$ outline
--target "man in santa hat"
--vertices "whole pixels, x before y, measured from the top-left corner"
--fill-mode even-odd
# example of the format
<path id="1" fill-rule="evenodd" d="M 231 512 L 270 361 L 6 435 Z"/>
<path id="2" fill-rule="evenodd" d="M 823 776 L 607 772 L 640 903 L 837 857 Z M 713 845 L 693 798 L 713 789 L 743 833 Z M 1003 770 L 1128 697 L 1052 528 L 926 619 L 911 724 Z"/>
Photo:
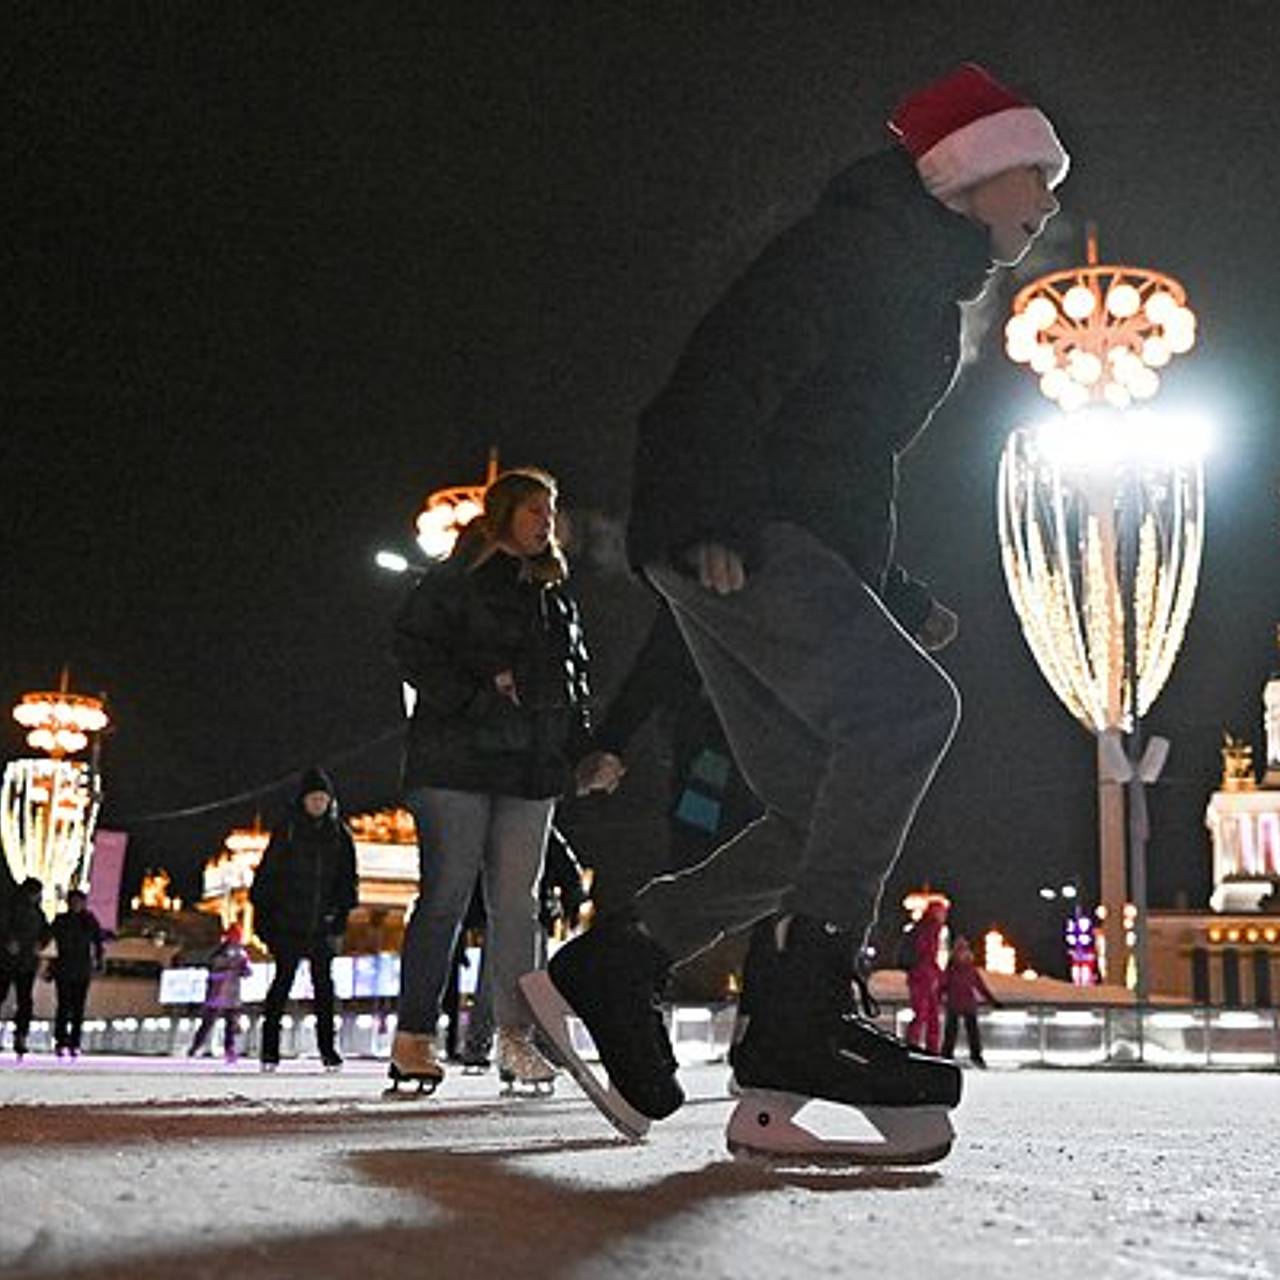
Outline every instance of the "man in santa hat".
<path id="1" fill-rule="evenodd" d="M 958 692 L 930 654 L 954 637 L 957 618 L 893 561 L 897 461 L 951 388 L 959 360 L 960 304 L 980 295 L 995 265 L 1017 263 L 1059 207 L 1053 191 L 1066 175 L 1069 159 L 1046 115 L 975 64 L 967 64 L 905 99 L 887 123 L 896 144 L 835 176 L 812 213 L 772 242 L 697 327 L 668 382 L 640 419 L 628 543 L 631 561 L 669 605 L 720 716 L 739 767 L 767 812 L 694 869 L 655 879 L 622 911 L 558 952 L 547 975 L 528 975 L 527 994 L 562 1056 L 618 1127 L 634 1135 L 680 1106 L 683 1097 L 657 1001 L 670 969 L 731 933 L 755 925 L 731 1061 L 744 1099 L 730 1124 L 729 1145 L 768 1154 L 805 1144 L 792 1116 L 806 1100 L 821 1097 L 859 1107 L 886 1139 L 875 1148 L 851 1143 L 822 1154 L 909 1164 L 939 1158 L 951 1145 L 947 1111 L 959 1101 L 960 1077 L 953 1065 L 911 1049 L 875 1028 L 856 962 L 875 922 L 885 882 L 958 722 Z M 613 1088 L 593 1090 L 567 1036 L 555 1034 L 570 1010 L 589 1027 Z"/>

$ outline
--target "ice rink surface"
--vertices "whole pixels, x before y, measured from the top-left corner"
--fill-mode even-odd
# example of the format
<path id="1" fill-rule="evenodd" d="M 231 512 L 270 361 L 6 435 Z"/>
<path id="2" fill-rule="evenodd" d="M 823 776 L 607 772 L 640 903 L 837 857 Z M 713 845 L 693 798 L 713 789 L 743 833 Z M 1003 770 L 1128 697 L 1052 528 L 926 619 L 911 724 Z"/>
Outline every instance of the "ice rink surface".
<path id="1" fill-rule="evenodd" d="M 253 1064 L 90 1058 L 63 1068 L 38 1058 L 0 1071 L 0 1275 L 18 1277 L 151 1278 L 304 1277 L 308 1280 L 503 1277 L 845 1277 L 1078 1280 L 1082 1277 L 1280 1277 L 1280 1079 L 1274 1075 L 1004 1070 L 968 1074 L 954 1152 L 941 1164 L 919 1171 L 782 1172 L 733 1161 L 724 1152 L 723 1127 L 731 1109 L 723 1066 L 685 1070 L 691 1103 L 637 1147 L 623 1144 L 566 1079 L 551 1100 L 500 1099 L 496 1077 L 451 1075 L 435 1099 L 383 1102 L 381 1064 L 352 1062 L 340 1076 L 324 1075 L 314 1063 L 287 1063 L 276 1076 L 262 1076 Z"/>

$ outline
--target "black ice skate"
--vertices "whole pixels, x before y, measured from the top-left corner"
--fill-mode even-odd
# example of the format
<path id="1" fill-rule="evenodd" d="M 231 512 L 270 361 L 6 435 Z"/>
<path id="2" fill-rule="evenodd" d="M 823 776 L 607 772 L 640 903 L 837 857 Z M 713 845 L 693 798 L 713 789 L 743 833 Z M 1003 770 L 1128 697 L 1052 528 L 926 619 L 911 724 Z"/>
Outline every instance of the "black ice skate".
<path id="1" fill-rule="evenodd" d="M 730 1057 L 740 1100 L 729 1122 L 726 1141 L 733 1154 L 787 1164 L 916 1165 L 939 1161 L 949 1152 L 954 1136 L 948 1113 L 960 1099 L 961 1075 L 953 1063 L 915 1052 L 855 1010 L 854 988 L 865 996 L 865 984 L 855 976 L 851 940 L 812 920 L 795 916 L 758 925 L 747 959 L 739 1023 Z M 826 1137 L 799 1122 L 799 1113 L 815 1102 L 856 1108 L 880 1137 Z"/>
<path id="2" fill-rule="evenodd" d="M 547 970 L 526 974 L 519 980 L 521 989 L 554 1057 L 567 1069 L 610 1123 L 633 1142 L 645 1136 L 651 1121 L 667 1117 L 681 1105 L 684 1095 L 675 1077 L 676 1067 L 659 1002 L 671 961 L 633 918 L 619 916 L 604 920 L 557 952 Z M 609 1080 L 606 1086 L 574 1048 L 569 1018 L 578 1017 L 592 1037 Z"/>
<path id="3" fill-rule="evenodd" d="M 434 1039 L 431 1035 L 397 1031 L 393 1043 L 388 1072 L 391 1084 L 384 1092 L 384 1097 L 396 1099 L 418 1097 L 432 1094 L 444 1078 L 444 1069 L 436 1058 Z M 417 1084 L 417 1092 L 401 1094 L 398 1087 L 402 1084 Z"/>

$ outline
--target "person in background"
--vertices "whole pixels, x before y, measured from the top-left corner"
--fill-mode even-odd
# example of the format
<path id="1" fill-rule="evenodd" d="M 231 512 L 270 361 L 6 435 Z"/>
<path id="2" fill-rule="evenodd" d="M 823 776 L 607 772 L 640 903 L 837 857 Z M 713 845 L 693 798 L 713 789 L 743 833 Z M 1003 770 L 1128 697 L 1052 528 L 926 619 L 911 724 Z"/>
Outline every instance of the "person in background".
<path id="1" fill-rule="evenodd" d="M 254 879 L 251 897 L 255 912 L 255 931 L 271 950 L 277 968 L 264 1003 L 260 1055 L 263 1071 L 274 1071 L 279 1063 L 281 1018 L 298 966 L 304 958 L 309 963 L 314 993 L 317 1047 L 326 1070 L 336 1070 L 343 1065 L 334 1038 L 334 993 L 330 961 L 341 950 L 348 915 L 359 900 L 354 841 L 339 811 L 334 785 L 325 770 L 315 767 L 305 771 L 288 818 L 274 829 Z"/>
<path id="2" fill-rule="evenodd" d="M 403 773 L 406 804 L 413 814 L 419 843 L 421 889 L 403 943 L 398 1027 L 391 1054 L 390 1078 L 433 1090 L 445 1075 L 435 1053 L 436 1026 L 458 936 L 476 880 L 481 875 L 486 912 L 485 985 L 492 997 L 498 1070 L 503 1083 L 537 1091 L 549 1090 L 556 1072 L 532 1043 L 528 1014 L 515 988 L 519 974 L 540 964 L 537 890 L 555 804 L 570 786 L 570 766 L 589 749 L 587 656 L 576 604 L 566 590 L 567 564 L 555 538 L 555 478 L 537 469 L 516 469 L 500 475 L 485 491 L 483 514 L 463 531 L 449 559 L 429 569 L 408 598 L 396 624 L 394 650 L 403 678 L 416 690 Z"/>
<path id="3" fill-rule="evenodd" d="M 188 1056 L 194 1057 L 202 1050 L 216 1022 L 221 1018 L 224 1022 L 224 1059 L 230 1065 L 238 1060 L 237 1037 L 241 1006 L 241 980 L 251 974 L 249 955 L 243 945 L 240 925 L 232 923 L 224 932 L 220 944 L 210 956 L 205 996 L 200 1023 L 188 1051 Z"/>
<path id="4" fill-rule="evenodd" d="M 104 964 L 104 935 L 97 919 L 87 907 L 87 896 L 81 889 L 71 889 L 66 896 L 66 910 L 56 917 L 50 930 L 56 949 L 52 970 L 56 992 L 56 1007 L 54 1031 L 56 1057 L 78 1058 L 81 1045 L 82 1026 L 88 991 L 94 974 L 102 972 Z"/>
<path id="5" fill-rule="evenodd" d="M 979 1004 L 984 1001 L 996 1008 L 1001 1004 L 992 994 L 975 962 L 971 946 L 967 938 L 959 937 L 954 944 L 947 967 L 942 976 L 942 996 L 946 1012 L 941 1056 L 953 1058 L 959 1020 L 964 1019 L 970 1058 L 976 1067 L 985 1068 L 977 1016 Z"/>
<path id="6" fill-rule="evenodd" d="M 936 899 L 931 901 L 912 931 L 912 962 L 907 975 L 907 984 L 913 1019 L 907 1031 L 907 1041 L 933 1055 L 938 1054 L 941 1034 L 941 998 L 942 970 L 938 961 L 942 932 L 946 925 L 948 909 L 945 903 Z"/>
<path id="7" fill-rule="evenodd" d="M 40 905 L 43 888 L 40 880 L 30 876 L 13 889 L 0 912 L 0 1007 L 12 985 L 15 998 L 13 1052 L 19 1061 L 25 1056 L 33 1008 L 33 988 L 39 965 L 39 950 L 51 939 L 52 934 Z"/>

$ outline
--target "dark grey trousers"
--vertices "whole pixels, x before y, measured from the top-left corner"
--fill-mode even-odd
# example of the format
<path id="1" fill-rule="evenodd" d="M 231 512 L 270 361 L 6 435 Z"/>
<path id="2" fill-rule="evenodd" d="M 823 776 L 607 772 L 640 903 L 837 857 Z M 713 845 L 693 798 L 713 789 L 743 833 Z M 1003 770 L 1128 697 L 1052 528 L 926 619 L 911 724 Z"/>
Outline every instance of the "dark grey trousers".
<path id="1" fill-rule="evenodd" d="M 648 566 L 646 574 L 671 607 L 724 726 L 738 766 L 767 812 L 694 868 L 655 879 L 640 892 L 635 904 L 646 927 L 668 953 L 681 961 L 775 911 L 794 911 L 853 930 L 865 941 L 876 920 L 885 882 L 901 850 L 912 819 L 954 734 L 959 716 L 959 694 L 946 674 L 895 622 L 876 596 L 845 561 L 800 527 L 779 522 L 763 529 L 761 558 L 741 591 L 721 597 L 667 565 Z"/>

